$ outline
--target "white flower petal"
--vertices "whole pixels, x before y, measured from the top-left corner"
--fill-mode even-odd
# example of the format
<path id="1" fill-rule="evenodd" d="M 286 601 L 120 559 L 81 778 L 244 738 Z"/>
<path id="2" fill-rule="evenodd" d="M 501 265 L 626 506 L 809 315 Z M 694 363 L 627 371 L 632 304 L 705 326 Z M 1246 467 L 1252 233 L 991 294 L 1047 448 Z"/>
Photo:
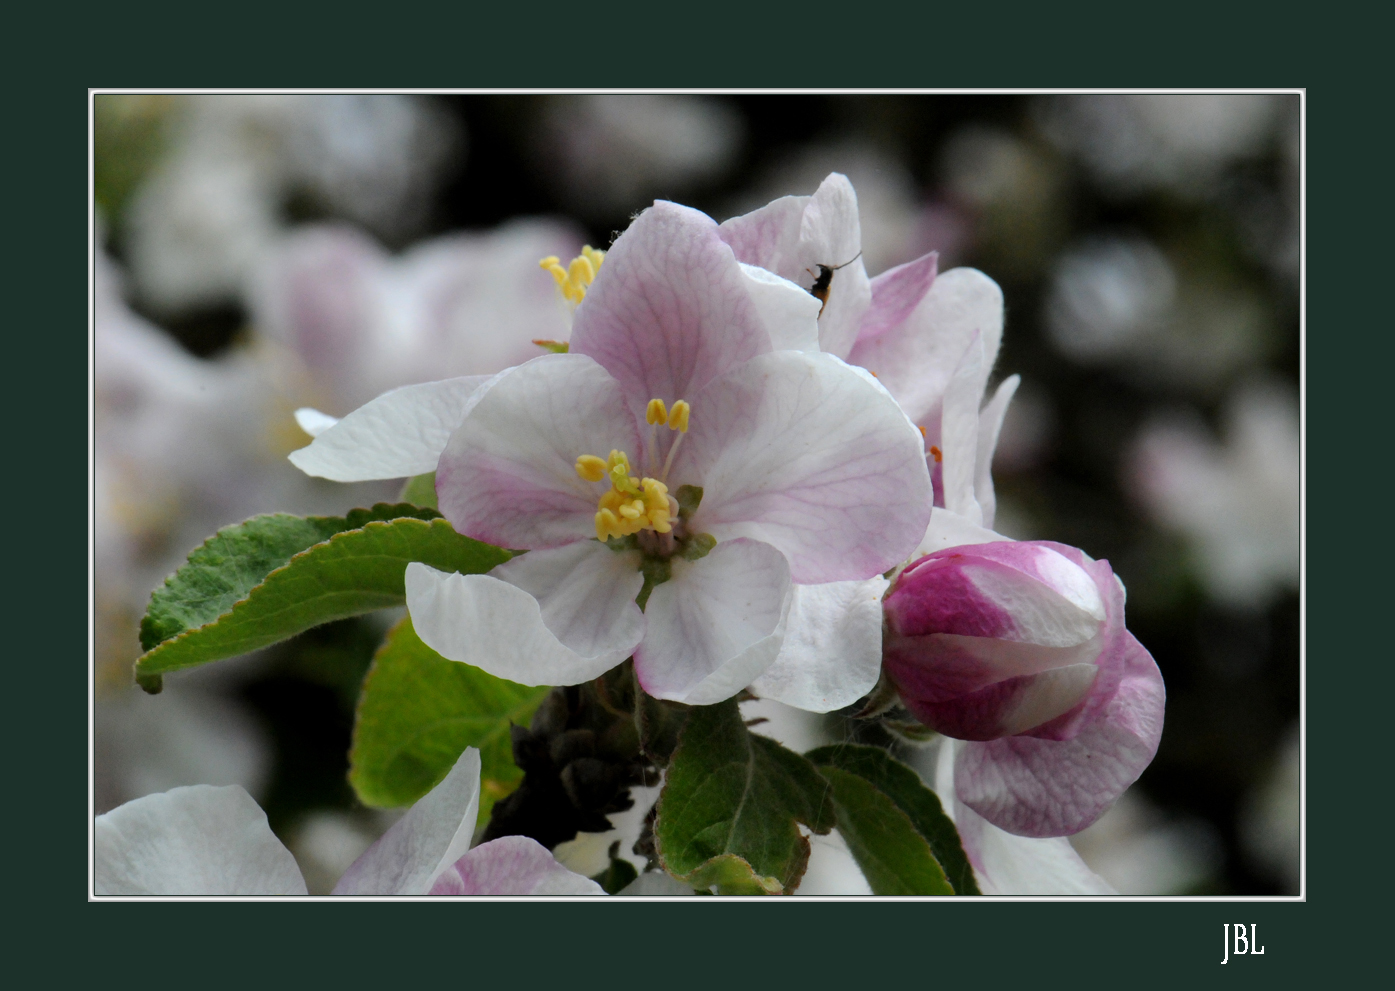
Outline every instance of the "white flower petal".
<path id="1" fill-rule="evenodd" d="M 742 536 L 769 543 L 787 555 L 793 580 L 809 584 L 870 578 L 905 560 L 923 534 L 932 499 L 922 437 L 876 380 L 831 355 L 780 351 L 756 357 L 714 382 L 693 400 L 690 429 L 670 476 L 670 485 L 701 484 L 705 495 L 691 522 L 696 531 L 710 533 L 720 541 Z"/>
<path id="2" fill-rule="evenodd" d="M 568 544 L 595 535 L 594 518 L 602 488 L 579 477 L 574 467 L 579 456 L 592 455 L 605 459 L 613 448 L 627 452 L 638 470 L 645 461 L 638 431 L 616 380 L 599 363 L 584 355 L 570 353 L 542 355 L 502 375 L 472 406 L 440 456 L 436 479 L 440 510 L 457 531 L 498 546 L 536 550 Z"/>
<path id="3" fill-rule="evenodd" d="M 433 472 L 452 432 L 459 426 L 473 401 L 484 391 L 483 387 L 492 380 L 490 376 L 467 376 L 397 388 L 376 398 L 319 433 L 308 447 L 292 452 L 288 459 L 306 474 L 342 482 L 398 478 Z M 311 431 L 297 415 L 303 429 Z"/>
<path id="4" fill-rule="evenodd" d="M 306 407 L 295 410 L 294 416 L 297 423 L 305 433 L 313 438 L 318 436 L 339 422 L 339 418 L 331 416 L 313 408 Z"/>
<path id="5" fill-rule="evenodd" d="M 508 896 L 604 896 L 605 892 L 597 883 L 562 866 L 544 846 L 529 837 L 510 835 L 484 843 L 465 854 L 440 875 L 429 893 L 434 896 L 453 897 Z"/>
<path id="6" fill-rule="evenodd" d="M 986 895 L 1015 896 L 1109 895 L 1118 894 L 1105 881 L 1089 869 L 1065 837 L 1033 838 L 1011 834 L 989 823 L 956 797 L 954 782 L 955 755 L 962 742 L 943 738 L 936 766 L 935 787 L 947 812 L 954 821 L 967 855 L 972 863 L 980 889 Z"/>
<path id="7" fill-rule="evenodd" d="M 979 406 L 986 376 L 981 339 L 975 335 L 955 369 L 946 389 L 943 401 L 940 444 L 943 462 L 944 507 L 976 524 L 982 524 L 982 510 L 974 496 L 974 483 L 977 460 L 979 420 Z"/>
<path id="8" fill-rule="evenodd" d="M 740 267 L 753 303 L 770 336 L 772 349 L 779 350 L 819 351 L 819 313 L 821 304 L 819 300 L 796 284 L 765 269 L 743 263 Z"/>
<path id="9" fill-rule="evenodd" d="M 131 801 L 95 819 L 95 894 L 172 896 L 307 895 L 306 884 L 292 855 L 271 831 L 264 812 L 242 787 L 197 785 L 177 788 Z"/>
<path id="10" fill-rule="evenodd" d="M 481 763 L 479 749 L 467 747 L 443 780 L 415 804 L 349 868 L 334 889 L 336 895 L 390 896 L 397 895 L 410 896 L 427 894 L 438 877 L 468 852 L 478 814 Z"/>
<path id="11" fill-rule="evenodd" d="M 853 703 L 873 689 L 880 673 L 882 620 L 881 597 L 890 583 L 880 576 L 863 581 L 794 586 L 793 600 L 782 647 L 774 663 L 750 686 L 754 693 L 810 712 L 828 712 Z"/>
<path id="12" fill-rule="evenodd" d="M 773 662 L 779 651 L 792 598 L 788 561 L 775 547 L 746 538 L 720 543 L 707 556 L 695 562 L 672 559 L 673 578 L 653 589 L 646 607 L 647 632 L 635 655 L 636 671 L 643 688 L 653 696 L 703 706 L 730 698 L 749 684 Z"/>
<path id="13" fill-rule="evenodd" d="M 913 420 L 928 426 L 944 396 L 950 377 L 973 336 L 977 333 L 982 343 L 984 376 L 991 370 L 996 358 L 1003 327 L 1003 295 L 996 283 L 981 272 L 968 268 L 958 268 L 938 274 L 928 291 L 903 324 L 856 345 L 849 360 L 876 373 Z"/>
<path id="14" fill-rule="evenodd" d="M 614 553 L 596 541 L 583 541 L 560 548 L 533 552 L 499 567 L 490 575 L 445 574 L 415 561 L 406 570 L 407 605 L 419 637 L 444 657 L 474 665 L 498 677 L 528 685 L 569 685 L 591 680 L 625 660 L 644 636 L 645 619 L 634 601 L 643 584 L 635 552 Z"/>
<path id="15" fill-rule="evenodd" d="M 951 547 L 1007 541 L 1011 539 L 963 518 L 947 509 L 936 507 L 933 511 L 924 537 L 911 558 L 915 560 L 925 555 Z"/>
<path id="16" fill-rule="evenodd" d="M 977 458 L 975 470 L 974 495 L 981 509 L 984 527 L 991 528 L 995 517 L 996 499 L 991 472 L 992 462 L 1002 424 L 1009 404 L 1021 382 L 1020 375 L 1011 375 L 1000 384 L 992 400 L 979 412 Z"/>

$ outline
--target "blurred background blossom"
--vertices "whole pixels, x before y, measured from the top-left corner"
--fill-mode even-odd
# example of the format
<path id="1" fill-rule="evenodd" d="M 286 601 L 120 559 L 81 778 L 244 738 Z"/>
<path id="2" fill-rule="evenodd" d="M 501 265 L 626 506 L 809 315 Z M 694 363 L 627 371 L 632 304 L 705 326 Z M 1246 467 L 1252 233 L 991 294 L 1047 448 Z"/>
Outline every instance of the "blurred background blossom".
<path id="1" fill-rule="evenodd" d="M 858 194 L 869 275 L 936 249 L 941 269 L 972 264 L 1003 285 L 1008 318 L 996 376 L 1023 375 L 995 457 L 999 530 L 1019 539 L 1057 539 L 1109 560 L 1128 586 L 1130 627 L 1158 660 L 1168 687 L 1168 715 L 1158 758 L 1112 810 L 1071 842 L 1090 868 L 1124 894 L 1260 894 L 1298 891 L 1301 799 L 1298 717 L 1301 440 L 1299 306 L 1301 128 L 1297 95 L 438 95 L 100 95 L 95 98 L 96 292 L 96 812 L 184 783 L 242 784 L 258 799 L 315 890 L 323 890 L 395 817 L 357 805 L 344 777 L 357 690 L 388 616 L 331 624 L 259 654 L 168 677 L 161 696 L 144 696 L 130 683 L 140 617 L 152 588 L 213 530 L 259 512 L 335 513 L 397 495 L 393 483 L 345 487 L 303 477 L 284 456 L 307 441 L 290 414 L 306 404 L 338 416 L 395 385 L 497 370 L 535 354 L 532 338 L 567 339 L 571 318 L 537 259 L 607 245 L 654 198 L 676 199 L 724 220 L 784 194 L 810 194 L 831 170 L 848 174 Z M 853 724 L 760 702 L 743 706 L 764 731 L 799 749 L 856 735 Z M 865 887 L 837 837 L 817 838 L 804 893 L 855 893 Z M 583 864 L 601 848 L 580 838 L 564 853 Z M 924 771 L 934 757 L 902 741 L 903 756 Z M 647 793 L 614 834 L 633 832 Z"/>

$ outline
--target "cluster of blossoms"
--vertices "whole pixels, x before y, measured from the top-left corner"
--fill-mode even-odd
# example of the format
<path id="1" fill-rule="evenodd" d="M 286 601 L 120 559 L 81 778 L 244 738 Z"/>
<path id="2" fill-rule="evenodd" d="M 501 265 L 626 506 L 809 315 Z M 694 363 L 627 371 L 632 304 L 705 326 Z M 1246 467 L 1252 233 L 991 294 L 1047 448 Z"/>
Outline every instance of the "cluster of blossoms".
<path id="1" fill-rule="evenodd" d="M 525 685 L 581 685 L 632 658 L 638 683 L 651 697 L 706 706 L 749 692 L 809 711 L 829 713 L 875 693 L 885 707 L 893 691 L 916 718 L 943 736 L 938 785 L 986 891 L 1030 893 L 1054 880 L 1022 878 L 1032 842 L 1059 882 L 1063 838 L 1096 820 L 1152 759 L 1161 733 L 1163 690 L 1155 663 L 1123 626 L 1123 587 L 1107 564 L 1061 544 L 1011 541 L 993 531 L 992 455 L 1017 376 L 982 403 L 1003 330 L 1002 292 L 981 272 L 961 268 L 937 275 L 934 253 L 869 279 L 863 267 L 856 198 L 847 179 L 834 173 L 809 197 L 790 196 L 720 225 L 697 211 L 663 201 L 642 212 L 605 254 L 588 249 L 568 266 L 543 258 L 574 310 L 570 341 L 513 368 L 394 389 L 339 420 L 306 410 L 299 417 L 315 441 L 290 457 L 307 474 L 345 482 L 434 474 L 439 510 L 460 534 L 523 552 L 484 575 L 449 574 L 415 562 L 406 571 L 407 606 L 417 635 L 443 656 Z"/>

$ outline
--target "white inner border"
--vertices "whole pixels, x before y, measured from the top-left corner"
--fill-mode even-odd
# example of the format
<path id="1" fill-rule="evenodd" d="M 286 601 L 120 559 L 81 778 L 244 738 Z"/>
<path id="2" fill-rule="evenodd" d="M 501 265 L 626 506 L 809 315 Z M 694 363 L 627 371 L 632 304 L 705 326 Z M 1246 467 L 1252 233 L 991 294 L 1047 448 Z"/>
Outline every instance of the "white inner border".
<path id="1" fill-rule="evenodd" d="M 892 895 L 873 896 L 799 895 L 761 899 L 733 896 L 703 897 L 696 902 L 758 902 L 774 904 L 797 902 L 938 902 L 958 904 L 998 902 L 1307 902 L 1307 89 L 1033 89 L 1027 88 L 887 89 L 369 89 L 88 89 L 88 384 L 88 902 L 414 902 L 553 902 L 608 903 L 611 899 L 576 899 L 572 897 L 471 897 L 462 900 L 434 897 L 337 897 L 330 895 L 271 897 L 95 896 L 95 734 L 92 729 L 96 711 L 96 388 L 95 349 L 96 250 L 95 145 L 96 96 L 165 94 L 182 95 L 248 94 L 323 95 L 387 94 L 458 96 L 487 95 L 626 94 L 798 96 L 876 96 L 1162 94 L 1296 95 L 1299 100 L 1299 752 L 1299 893 L 1295 895 L 1090 895 L 943 897 Z M 690 902 L 686 897 L 625 897 L 614 902 Z"/>

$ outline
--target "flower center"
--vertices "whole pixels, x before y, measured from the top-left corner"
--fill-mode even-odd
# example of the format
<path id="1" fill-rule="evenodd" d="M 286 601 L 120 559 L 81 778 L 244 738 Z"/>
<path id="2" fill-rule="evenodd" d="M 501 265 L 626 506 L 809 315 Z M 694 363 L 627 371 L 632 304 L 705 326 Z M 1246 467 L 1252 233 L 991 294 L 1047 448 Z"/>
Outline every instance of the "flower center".
<path id="1" fill-rule="evenodd" d="M 678 501 L 668 494 L 667 477 L 675 455 L 688 429 L 691 408 L 687 402 L 680 400 L 669 410 L 660 398 L 649 401 L 645 416 L 651 428 L 650 450 L 657 458 L 658 427 L 662 425 L 678 433 L 658 478 L 632 476 L 629 458 L 625 451 L 612 450 L 606 459 L 590 454 L 582 455 L 576 459 L 575 470 L 582 479 L 593 482 L 609 481 L 611 487 L 599 497 L 595 521 L 597 539 L 603 542 L 612 537 L 624 537 L 646 531 L 669 535 L 679 511 Z"/>
<path id="2" fill-rule="evenodd" d="M 540 267 L 552 274 L 564 298 L 574 306 L 583 300 L 604 259 L 605 253 L 585 244 L 582 250 L 582 254 L 572 259 L 566 268 L 562 266 L 558 256 L 549 256 L 539 260 Z"/>

